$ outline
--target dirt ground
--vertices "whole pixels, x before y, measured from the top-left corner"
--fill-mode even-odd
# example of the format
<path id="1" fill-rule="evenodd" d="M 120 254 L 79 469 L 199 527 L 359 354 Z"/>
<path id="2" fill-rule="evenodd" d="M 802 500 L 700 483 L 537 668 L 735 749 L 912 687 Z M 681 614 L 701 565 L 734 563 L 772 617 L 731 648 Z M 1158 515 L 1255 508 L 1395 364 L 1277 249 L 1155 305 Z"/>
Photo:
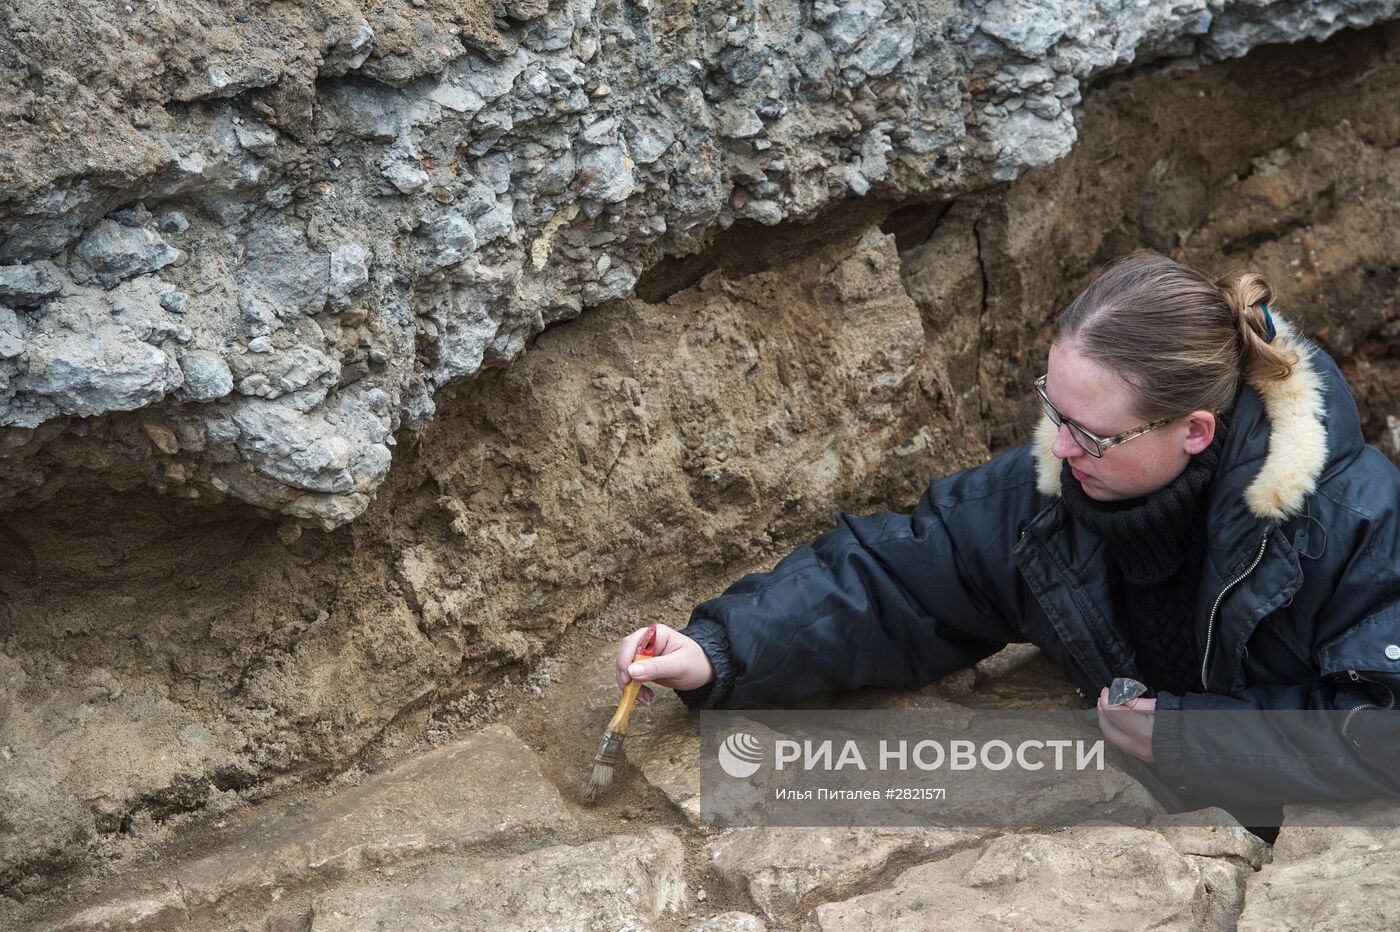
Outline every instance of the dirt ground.
<path id="1" fill-rule="evenodd" d="M 209 820 L 387 763 L 468 728 L 504 720 L 541 753 L 549 777 L 563 789 L 577 783 L 598 729 L 546 681 L 574 661 L 649 619 L 683 627 L 688 607 L 830 525 L 836 512 L 909 508 L 925 482 L 1025 439 L 1037 411 L 1029 383 L 1042 369 L 1049 320 L 1112 257 L 1143 244 L 1213 270 L 1254 266 L 1276 283 L 1278 309 L 1337 356 L 1356 388 L 1369 438 L 1394 458 L 1399 454 L 1400 326 L 1394 322 L 1400 209 L 1400 29 L 1391 26 L 1275 49 L 1200 71 L 1139 71 L 1104 82 L 1086 102 L 1079 145 L 1062 163 L 948 204 L 870 204 L 859 213 L 832 212 L 805 227 L 734 230 L 703 255 L 655 271 L 634 296 L 545 332 L 519 362 L 451 390 L 424 435 L 404 438 L 390 479 L 362 520 L 332 533 L 301 530 L 246 509 L 201 507 L 133 491 L 82 493 L 0 519 L 0 741 L 10 774 L 0 799 L 0 917 L 30 915 L 122 880 L 125 863 L 180 858 L 199 848 Z M 653 791 L 596 809 L 598 824 L 653 820 L 676 827 L 677 813 Z"/>

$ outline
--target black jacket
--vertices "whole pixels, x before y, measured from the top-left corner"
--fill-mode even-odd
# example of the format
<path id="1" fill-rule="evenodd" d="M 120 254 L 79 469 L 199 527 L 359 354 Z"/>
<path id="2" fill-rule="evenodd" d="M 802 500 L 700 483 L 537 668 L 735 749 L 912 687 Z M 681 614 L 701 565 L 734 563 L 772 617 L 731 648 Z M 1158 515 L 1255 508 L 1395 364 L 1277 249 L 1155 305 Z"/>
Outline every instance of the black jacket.
<path id="1" fill-rule="evenodd" d="M 1158 694 L 1152 746 L 1161 779 L 1187 794 L 1234 771 L 1250 803 L 1281 803 L 1400 795 L 1400 776 L 1388 767 L 1400 717 L 1363 711 L 1391 708 L 1400 685 L 1400 470 L 1363 439 L 1354 397 L 1333 361 L 1279 320 L 1279 338 L 1300 349 L 1305 361 L 1283 382 L 1241 386 L 1208 502 L 1208 547 L 1196 602 L 1197 642 L 1203 646 L 1199 692 Z M 1116 676 L 1137 676 L 1134 654 L 1109 593 L 1109 567 L 1101 539 L 1071 520 L 1059 499 L 1060 461 L 1050 453 L 1056 429 L 1043 419 L 1034 440 L 975 467 L 932 482 L 911 514 L 840 515 L 836 527 L 782 559 L 772 571 L 746 575 L 719 596 L 697 606 L 684 633 L 702 644 L 716 672 L 714 683 L 679 694 L 691 709 L 740 707 L 860 686 L 915 687 L 974 663 L 1011 642 L 1032 642 L 1062 667 L 1086 695 L 1094 696 Z M 1355 709 L 1324 734 L 1293 735 L 1289 721 L 1255 724 L 1244 739 L 1219 716 L 1187 714 L 1196 709 Z"/>

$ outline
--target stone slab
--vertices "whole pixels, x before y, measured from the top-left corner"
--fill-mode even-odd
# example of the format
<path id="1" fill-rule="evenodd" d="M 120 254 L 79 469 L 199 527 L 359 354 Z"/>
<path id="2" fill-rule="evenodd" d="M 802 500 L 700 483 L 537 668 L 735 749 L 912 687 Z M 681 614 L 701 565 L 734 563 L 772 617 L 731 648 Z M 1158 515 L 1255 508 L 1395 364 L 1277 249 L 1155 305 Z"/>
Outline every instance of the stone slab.
<path id="1" fill-rule="evenodd" d="M 660 828 L 639 834 L 615 836 L 582 845 L 561 845 L 475 866 L 455 857 L 442 861 L 415 878 L 397 883 L 379 882 L 346 886 L 315 898 L 311 932 L 363 932 L 367 930 L 478 930 L 529 929 L 538 932 L 601 932 L 674 928 L 687 905 L 683 845 L 678 837 Z"/>
<path id="2" fill-rule="evenodd" d="M 1308 807 L 1286 807 L 1284 824 L 1273 847 L 1273 859 L 1249 883 L 1239 926 L 1240 932 L 1287 929 L 1371 930 L 1400 928 L 1400 823 L 1394 802 L 1376 802 L 1353 808 L 1353 824 L 1326 826 L 1290 826 L 1288 820 L 1303 821 L 1316 811 Z"/>
<path id="3" fill-rule="evenodd" d="M 1157 832 L 1127 828 L 1077 828 L 1054 834 L 1001 835 L 979 850 L 963 852 L 906 870 L 888 888 L 815 909 L 815 926 L 825 932 L 897 927 L 930 930 L 962 930 L 970 928 L 1096 930 L 1230 928 L 1243 887 L 1244 868 L 1218 860 L 1181 854 Z"/>
<path id="4" fill-rule="evenodd" d="M 491 725 L 459 742 L 433 750 L 328 798 L 252 815 L 221 849 L 174 871 L 168 891 L 101 903 L 76 914 L 58 927 L 65 930 L 160 927 L 188 911 L 197 911 L 253 891 L 268 891 L 348 876 L 362 869 L 531 836 L 545 840 L 575 823 L 554 785 L 543 776 L 534 753 L 505 726 Z"/>
<path id="5" fill-rule="evenodd" d="M 845 898 L 860 891 L 896 861 L 907 863 L 940 857 L 958 848 L 974 846 L 980 835 L 964 829 L 821 828 L 740 828 L 728 830 L 707 845 L 707 852 L 715 869 L 726 881 L 745 890 L 768 919 L 783 922 L 821 902 Z"/>

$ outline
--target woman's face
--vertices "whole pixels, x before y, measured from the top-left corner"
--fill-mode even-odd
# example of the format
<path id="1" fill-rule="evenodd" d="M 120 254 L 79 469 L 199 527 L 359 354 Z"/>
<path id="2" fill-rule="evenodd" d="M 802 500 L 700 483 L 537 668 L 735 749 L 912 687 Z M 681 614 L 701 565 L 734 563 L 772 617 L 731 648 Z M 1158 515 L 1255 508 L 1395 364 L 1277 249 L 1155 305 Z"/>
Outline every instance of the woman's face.
<path id="1" fill-rule="evenodd" d="M 1055 456 L 1068 461 L 1088 497 L 1101 501 L 1114 501 L 1142 496 L 1163 488 L 1182 473 L 1191 456 L 1206 448 L 1214 437 L 1215 419 L 1209 411 L 1197 411 L 1109 448 L 1100 459 L 1091 455 L 1076 443 L 1062 424 L 1052 450 Z M 1133 408 L 1130 386 L 1117 373 L 1084 355 L 1074 340 L 1052 342 L 1049 352 L 1045 390 L 1055 408 L 1064 416 L 1104 439 L 1136 428 L 1151 420 Z"/>

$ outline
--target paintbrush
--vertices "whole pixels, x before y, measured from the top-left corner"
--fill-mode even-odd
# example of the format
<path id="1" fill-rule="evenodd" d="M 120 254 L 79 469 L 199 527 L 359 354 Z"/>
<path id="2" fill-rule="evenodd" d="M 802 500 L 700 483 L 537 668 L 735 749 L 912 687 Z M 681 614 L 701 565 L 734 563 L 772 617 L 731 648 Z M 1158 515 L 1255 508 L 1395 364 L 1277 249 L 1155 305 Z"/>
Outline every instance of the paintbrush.
<path id="1" fill-rule="evenodd" d="M 617 710 L 608 724 L 594 759 L 590 777 L 581 785 L 580 792 L 585 800 L 593 801 L 612 784 L 615 765 L 621 756 L 628 721 L 642 683 L 635 678 L 629 680 L 623 689 Z M 650 624 L 636 649 L 633 662 L 650 658 L 655 654 L 656 624 Z"/>

